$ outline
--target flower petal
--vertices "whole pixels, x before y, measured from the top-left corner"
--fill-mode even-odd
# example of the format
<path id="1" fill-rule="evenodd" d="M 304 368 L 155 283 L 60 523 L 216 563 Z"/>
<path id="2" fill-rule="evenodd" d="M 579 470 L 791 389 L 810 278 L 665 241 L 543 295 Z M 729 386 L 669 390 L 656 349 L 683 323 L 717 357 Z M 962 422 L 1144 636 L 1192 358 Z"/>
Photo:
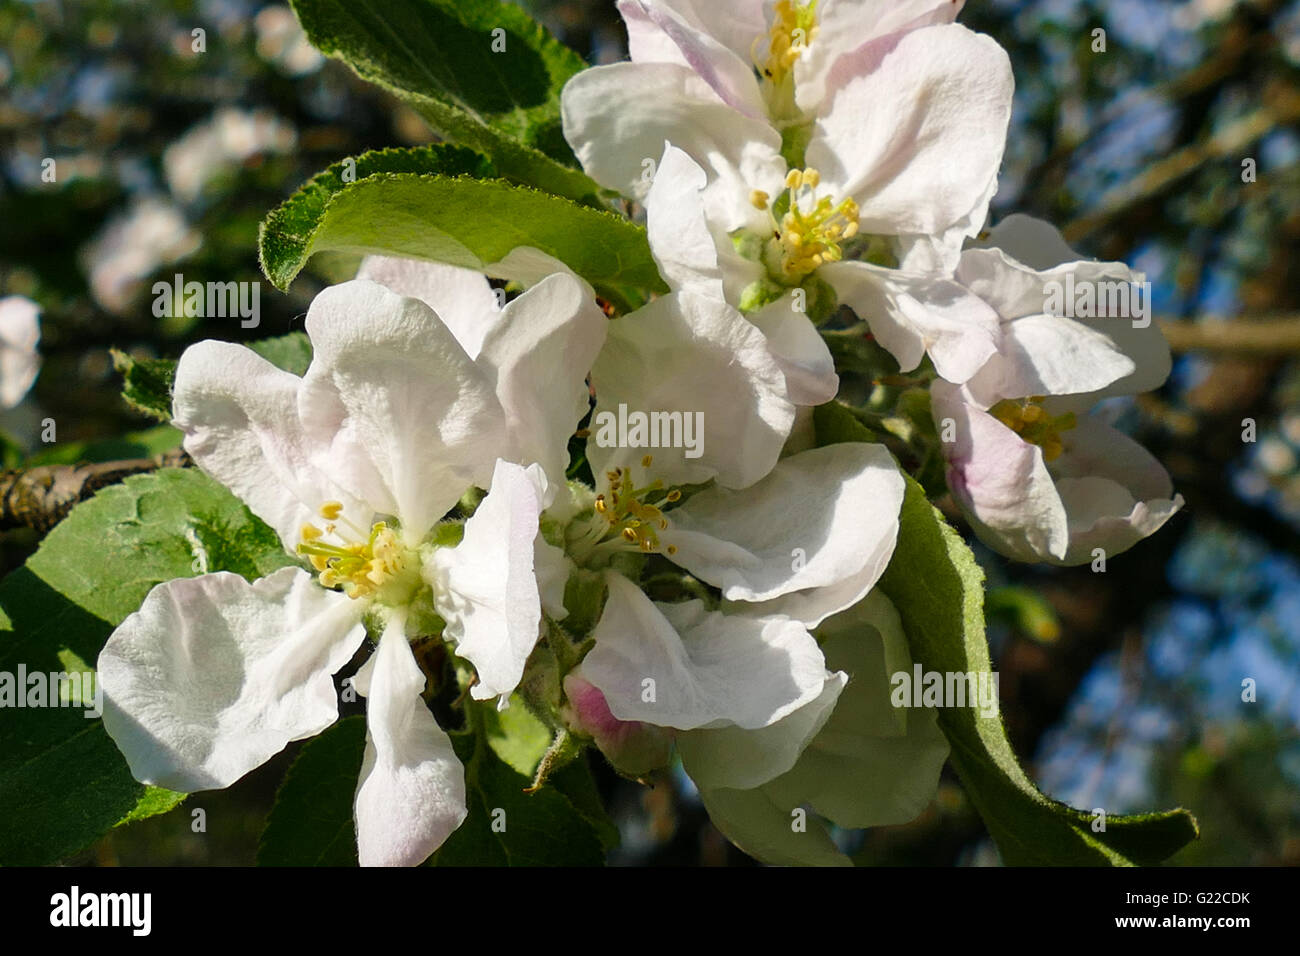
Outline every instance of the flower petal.
<path id="1" fill-rule="evenodd" d="M 941 437 L 950 432 L 954 441 L 944 443 L 944 452 L 948 460 L 947 484 L 981 540 L 1001 553 L 1018 560 L 1031 562 L 1063 557 L 1070 539 L 1066 513 L 1038 446 L 1027 443 L 996 418 L 962 399 L 960 388 L 938 380 L 931 385 L 933 415 Z"/>
<path id="2" fill-rule="evenodd" d="M 464 771 L 448 736 L 438 725 L 421 696 L 426 682 L 404 635 L 403 615 L 393 615 L 381 636 L 367 688 L 367 743 L 354 803 L 360 865 L 365 866 L 415 866 L 426 860 L 464 820 L 467 814 Z"/>
<path id="3" fill-rule="evenodd" d="M 501 309 L 496 295 L 483 274 L 474 270 L 411 258 L 369 255 L 363 259 L 356 278 L 372 280 L 401 295 L 421 300 L 433 310 L 471 358 L 477 358 L 485 335 L 501 318 Z"/>
<path id="4" fill-rule="evenodd" d="M 288 742 L 315 735 L 335 721 L 339 707 L 332 676 L 346 664 L 366 636 L 360 620 L 366 604 L 320 587 L 308 573 L 296 568 L 284 568 L 252 584 L 228 571 L 166 582 L 152 589 L 141 606 L 116 629 L 99 656 L 98 669 L 105 696 L 104 723 L 139 781 L 183 792 L 226 787 L 283 749 Z"/>
<path id="5" fill-rule="evenodd" d="M 763 602 L 804 591 L 800 619 L 815 622 L 858 601 L 872 587 L 892 556 L 903 495 L 903 479 L 890 453 L 881 445 L 842 443 L 805 451 L 781 460 L 766 478 L 742 492 L 715 487 L 698 493 L 669 514 L 670 528 L 661 534 L 664 544 L 677 547 L 673 560 L 699 578 L 722 589 L 727 600 Z M 763 612 L 786 612 L 782 606 L 762 606 Z M 828 589 L 832 603 L 822 603 L 822 589 Z"/>
<path id="6" fill-rule="evenodd" d="M 748 53 L 748 47 L 728 48 L 726 40 L 738 41 L 744 34 L 736 35 L 734 22 L 725 17 L 714 17 L 720 26 L 730 27 L 726 37 L 714 37 L 701 19 L 700 12 L 728 5 L 705 4 L 698 7 L 687 0 L 621 0 L 618 6 L 628 30 L 630 55 L 633 63 L 664 62 L 683 64 L 695 72 L 724 103 L 750 117 L 766 117 L 766 109 Z M 752 38 L 762 33 L 761 7 L 752 0 L 744 0 L 751 18 L 757 13 L 758 29 L 753 31 Z"/>
<path id="7" fill-rule="evenodd" d="M 821 695 L 770 726 L 752 730 L 732 726 L 678 732 L 676 739 L 684 769 L 702 791 L 722 788 L 751 789 L 778 777 L 793 767 L 808 744 L 829 718 L 847 680 L 846 673 L 827 674 Z"/>
<path id="8" fill-rule="evenodd" d="M 794 68 L 796 102 L 803 111 L 810 112 L 826 106 L 828 75 L 833 71 L 837 82 L 842 83 L 855 73 L 850 65 L 834 71 L 842 56 L 855 56 L 848 63 L 855 64 L 864 57 L 866 44 L 895 41 L 891 35 L 906 33 L 924 26 L 953 22 L 964 4 L 964 0 L 822 0 L 817 9 L 817 35 L 805 54 L 796 61 Z"/>
<path id="9" fill-rule="evenodd" d="M 436 549 L 425 572 L 434 590 L 436 607 L 447 623 L 446 636 L 456 642 L 456 654 L 474 664 L 479 679 L 470 692 L 476 700 L 499 696 L 506 702 L 520 680 L 527 660 L 538 639 L 542 612 L 534 561 L 545 480 L 538 466 L 523 467 L 498 459 L 488 495 L 465 524 L 464 537 L 457 547 Z"/>
<path id="10" fill-rule="evenodd" d="M 180 356 L 173 387 L 173 423 L 185 433 L 183 445 L 199 467 L 237 495 L 258 516 L 275 529 L 288 551 L 296 546 L 302 526 L 318 519 L 318 508 L 326 501 L 341 500 L 346 510 L 362 506 L 315 467 L 313 448 L 298 418 L 298 396 L 303 380 L 274 366 L 270 362 L 241 345 L 206 340 L 190 347 Z"/>
<path id="11" fill-rule="evenodd" d="M 754 618 L 706 611 L 701 601 L 669 605 L 651 603 L 638 587 L 614 572 L 607 572 L 608 598 L 594 633 L 595 645 L 582 664 L 587 679 L 602 691 L 615 718 L 683 729 L 732 724 L 749 728 L 765 727 L 815 699 L 823 690 L 825 671 L 817 644 L 802 625 L 785 617 Z"/>
<path id="12" fill-rule="evenodd" d="M 682 292 L 664 296 L 632 314 L 613 320 L 605 347 L 591 371 L 597 399 L 588 454 L 595 475 L 619 466 L 632 466 L 651 450 L 654 460 L 653 475 L 670 485 L 706 482 L 715 476 L 720 484 L 742 488 L 758 480 L 773 467 L 794 422 L 794 407 L 786 397 L 786 381 L 761 332 L 732 307 L 712 297 Z M 648 429 L 643 443 L 631 427 L 621 436 L 618 424 L 632 414 L 649 416 L 653 413 L 680 413 L 681 434 L 662 439 L 667 427 Z M 686 428 L 702 421 L 702 431 L 687 435 Z"/>
<path id="13" fill-rule="evenodd" d="M 850 673 L 848 685 L 819 733 L 806 748 L 792 770 L 763 788 L 778 801 L 793 806 L 806 803 L 841 826 L 855 828 L 901 824 L 916 818 L 933 799 L 949 747 L 933 709 L 915 708 L 906 713 L 905 732 L 898 732 L 898 715 L 890 701 L 890 675 L 897 670 L 910 670 L 905 639 L 897 612 L 885 596 L 875 592 L 859 606 L 828 622 L 820 632 L 829 664 Z M 897 662 L 891 664 L 891 644 Z"/>
<path id="14" fill-rule="evenodd" d="M 937 234 L 964 218 L 975 231 L 983 225 L 985 205 L 1001 161 L 1011 109 L 1013 82 L 1008 55 L 990 38 L 953 23 L 927 27 L 892 37 L 888 43 L 867 44 L 859 53 L 841 57 L 835 68 L 852 78 L 838 85 L 830 110 L 820 117 L 807 151 L 807 164 L 818 169 L 833 193 L 858 199 L 863 234 Z"/>
<path id="15" fill-rule="evenodd" d="M 785 374 L 789 400 L 798 406 L 816 406 L 832 400 L 838 392 L 839 380 L 830 351 L 818 330 L 806 314 L 794 308 L 794 293 L 793 292 L 746 316 L 766 337 L 768 347 Z"/>
<path id="16" fill-rule="evenodd" d="M 764 121 L 750 118 L 721 102 L 689 68 L 676 65 L 621 63 L 584 70 L 567 83 L 562 94 L 564 133 L 587 173 L 602 185 L 638 199 L 644 198 L 652 183 L 666 140 L 681 148 L 707 171 L 711 181 L 731 196 L 747 196 L 756 188 L 776 196 L 786 175 L 786 165 L 780 154 L 780 134 Z M 742 224 L 722 221 L 719 227 L 730 230 Z M 755 210 L 736 206 L 736 211 L 751 217 Z"/>
<path id="17" fill-rule="evenodd" d="M 1000 320 L 996 311 L 965 287 L 952 280 L 897 271 L 863 262 L 838 262 L 821 267 L 818 274 L 834 287 L 842 304 L 850 306 L 868 324 L 878 341 L 896 358 L 903 372 L 915 369 L 928 351 L 940 376 L 950 382 L 965 383 L 996 352 L 1000 338 Z"/>
<path id="18" fill-rule="evenodd" d="M 470 359 L 451 332 L 422 301 L 400 296 L 369 280 L 355 280 L 325 289 L 312 303 L 306 322 L 315 353 L 299 394 L 299 413 L 316 449 L 315 461 L 379 513 L 397 516 L 408 541 L 418 542 L 471 485 L 485 486 L 504 439 L 504 417 L 486 373 Z"/>
<path id="19" fill-rule="evenodd" d="M 521 464 L 540 463 L 552 488 L 562 487 L 569 458 L 568 441 L 591 406 L 587 375 L 604 342 L 608 322 L 582 282 L 568 275 L 552 274 L 508 304 L 499 323 L 485 337 L 477 364 L 490 371 L 505 418 L 507 441 L 503 456 Z"/>
<path id="20" fill-rule="evenodd" d="M 11 408 L 19 404 L 34 383 L 40 367 L 40 359 L 36 349 L 40 339 L 39 308 L 36 303 L 21 296 L 10 296 L 0 299 L 0 407 Z"/>

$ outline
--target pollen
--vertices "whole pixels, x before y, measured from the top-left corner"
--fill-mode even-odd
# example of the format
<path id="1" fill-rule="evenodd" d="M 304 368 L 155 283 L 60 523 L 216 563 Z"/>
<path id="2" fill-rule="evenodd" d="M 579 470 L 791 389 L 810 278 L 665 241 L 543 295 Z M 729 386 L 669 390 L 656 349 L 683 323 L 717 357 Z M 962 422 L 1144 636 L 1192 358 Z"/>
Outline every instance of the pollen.
<path id="1" fill-rule="evenodd" d="M 799 5 L 792 0 L 779 0 L 775 5 L 773 22 L 767 37 L 767 55 L 761 58 L 758 51 L 763 38 L 759 37 L 755 41 L 751 57 L 762 76 L 776 85 L 785 84 L 795 64 L 809 44 L 815 40 L 818 32 L 816 13 L 817 0 Z"/>
<path id="2" fill-rule="evenodd" d="M 1042 406 L 1044 396 L 1033 396 L 1022 401 L 1005 400 L 998 403 L 988 410 L 991 415 L 1018 435 L 1022 440 L 1041 447 L 1045 462 L 1055 461 L 1064 451 L 1064 443 L 1060 434 L 1075 427 L 1077 423 L 1076 417 L 1072 411 L 1053 418 Z"/>
<path id="3" fill-rule="evenodd" d="M 765 258 L 773 278 L 787 285 L 796 285 L 823 264 L 840 260 L 843 256 L 842 243 L 854 237 L 859 232 L 859 207 L 853 199 L 847 198 L 837 203 L 829 196 L 816 197 L 815 192 L 822 179 L 817 169 L 809 168 L 802 170 L 791 170 L 785 180 L 789 195 L 788 209 L 782 217 Z"/>
<path id="4" fill-rule="evenodd" d="M 595 510 L 608 524 L 606 540 L 621 541 L 643 553 L 654 553 L 660 550 L 659 532 L 667 530 L 670 524 L 659 505 L 665 503 L 675 503 L 681 499 L 681 492 L 676 489 L 665 490 L 663 480 L 648 481 L 643 486 L 637 487 L 630 470 L 620 468 L 606 473 L 608 490 L 596 496 Z M 641 459 L 642 470 L 649 470 L 653 464 L 653 456 L 647 455 Z"/>
<path id="5" fill-rule="evenodd" d="M 351 598 L 395 596 L 398 591 L 407 596 L 419 582 L 419 569 L 413 553 L 403 545 L 399 533 L 382 521 L 373 522 L 368 533 L 363 533 L 343 516 L 343 506 L 337 502 L 329 502 L 321 507 L 320 514 L 331 521 L 339 519 L 357 536 L 351 539 L 339 533 L 336 525 L 330 524 L 323 530 L 313 525 L 303 525 L 296 553 L 306 557 L 318 573 L 321 586 L 332 589 L 340 588 Z"/>

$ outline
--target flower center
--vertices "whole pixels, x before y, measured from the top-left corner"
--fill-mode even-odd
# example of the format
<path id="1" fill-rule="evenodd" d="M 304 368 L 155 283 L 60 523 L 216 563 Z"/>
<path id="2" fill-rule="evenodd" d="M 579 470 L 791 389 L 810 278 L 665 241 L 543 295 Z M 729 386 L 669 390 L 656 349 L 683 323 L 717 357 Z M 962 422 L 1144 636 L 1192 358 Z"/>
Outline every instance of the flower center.
<path id="1" fill-rule="evenodd" d="M 368 533 L 342 516 L 343 506 L 337 502 L 328 502 L 320 508 L 320 516 L 327 520 L 324 529 L 308 523 L 302 527 L 297 553 L 308 557 L 317 572 L 322 586 L 331 589 L 340 587 L 351 598 L 373 597 L 385 604 L 406 604 L 421 584 L 419 564 L 414 551 L 403 544 L 400 534 L 381 520 L 372 524 Z"/>
<path id="2" fill-rule="evenodd" d="M 839 261 L 843 256 L 841 244 L 857 235 L 859 228 L 859 207 L 853 199 L 847 198 L 837 203 L 827 195 L 817 199 L 815 192 L 820 182 L 819 170 L 810 168 L 802 170 L 790 170 L 786 180 L 787 193 L 772 204 L 773 217 L 781 216 L 762 253 L 763 261 L 773 279 L 787 286 L 795 286 L 826 262 Z M 754 190 L 749 200 L 757 209 L 768 209 L 769 197 L 762 190 Z"/>
<path id="3" fill-rule="evenodd" d="M 1045 462 L 1052 462 L 1062 454 L 1064 445 L 1060 437 L 1061 433 L 1074 428 L 1077 422 L 1075 414 L 1070 412 L 1054 417 L 1050 416 L 1042 406 L 1045 397 L 1037 396 L 1021 400 L 1003 400 L 988 410 L 990 414 L 1017 434 L 1022 440 L 1042 447 Z"/>
<path id="4" fill-rule="evenodd" d="M 595 511 L 609 523 L 604 541 L 622 541 L 642 552 L 648 553 L 660 551 L 658 532 L 668 528 L 668 520 L 657 504 L 677 502 L 681 497 L 681 492 L 675 489 L 665 491 L 662 479 L 649 482 L 643 487 L 637 488 L 629 470 L 618 468 L 607 473 L 608 491 L 595 497 Z M 646 455 L 641 461 L 642 468 L 648 470 L 654 461 L 651 455 Z M 665 552 L 670 555 L 676 553 L 676 548 L 670 545 Z"/>

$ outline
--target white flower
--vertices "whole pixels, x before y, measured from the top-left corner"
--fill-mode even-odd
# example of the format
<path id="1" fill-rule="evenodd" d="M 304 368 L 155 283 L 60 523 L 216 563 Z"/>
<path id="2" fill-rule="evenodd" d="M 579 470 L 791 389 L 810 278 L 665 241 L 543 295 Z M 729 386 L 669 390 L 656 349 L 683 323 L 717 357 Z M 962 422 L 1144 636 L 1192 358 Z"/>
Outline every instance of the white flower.
<path id="1" fill-rule="evenodd" d="M 601 543 L 573 539 L 583 520 L 579 515 L 569 527 L 570 554 L 578 563 L 595 568 L 622 550 L 657 551 L 700 580 L 721 589 L 723 607 L 713 611 L 701 599 L 674 604 L 655 602 L 615 569 L 603 572 L 608 597 L 592 635 L 595 644 L 582 662 L 583 678 L 601 692 L 613 719 L 685 731 L 726 726 L 751 730 L 772 726 L 822 696 L 828 676 L 820 649 L 808 629 L 856 602 L 875 584 L 892 555 L 903 491 L 902 478 L 888 453 L 882 447 L 850 442 L 803 452 L 782 460 L 765 479 L 742 491 L 715 487 L 699 492 L 672 510 L 673 492 L 652 489 L 657 504 L 642 504 L 639 490 L 620 487 L 597 499 L 592 539 L 599 538 L 601 518 L 607 523 Z"/>
<path id="2" fill-rule="evenodd" d="M 539 546 L 538 522 L 549 484 L 540 465 L 500 460 L 528 444 L 507 426 L 507 410 L 528 400 L 523 391 L 563 356 L 599 348 L 605 321 L 574 280 L 557 275 L 510 305 L 485 337 L 475 362 L 433 310 L 365 279 L 327 289 L 314 300 L 305 323 L 315 351 L 303 378 L 281 371 L 243 346 L 207 341 L 187 350 L 177 368 L 174 417 L 197 464 L 234 492 L 278 533 L 287 550 L 309 559 L 317 577 L 300 568 L 286 568 L 252 584 L 231 573 L 161 583 L 109 638 L 98 663 L 105 692 L 105 724 L 139 780 L 182 791 L 225 787 L 293 741 L 318 733 L 338 716 L 332 676 L 349 661 L 365 637 L 364 619 L 382 631 L 378 648 L 354 683 L 368 699 L 366 755 L 354 805 L 362 864 L 417 864 L 439 846 L 465 815 L 463 773 L 449 741 L 420 698 L 425 682 L 408 644 L 437 607 L 462 655 L 480 670 L 475 697 L 509 696 L 538 637 L 544 595 L 534 572 Z M 470 486 L 491 488 L 454 549 L 430 537 L 435 526 Z M 544 421 L 543 434 L 569 437 L 578 417 L 558 405 L 568 422 Z M 465 298 L 454 298 L 444 311 L 457 313 Z"/>
<path id="3" fill-rule="evenodd" d="M 873 591 L 865 600 L 824 623 L 816 632 L 829 669 L 820 694 L 765 729 L 711 728 L 677 733 L 677 744 L 683 765 L 696 783 L 713 821 L 729 839 L 758 859 L 778 865 L 849 865 L 824 829 L 811 820 L 794 827 L 796 808 L 806 806 L 843 827 L 856 828 L 899 824 L 915 818 L 932 800 L 949 749 L 933 710 L 893 708 L 890 699 L 890 675 L 911 670 L 911 658 L 896 609 L 882 594 Z"/>
<path id="4" fill-rule="evenodd" d="M 668 143 L 646 202 L 649 240 L 660 269 L 670 287 L 726 299 L 762 331 L 786 375 L 791 400 L 802 405 L 821 404 L 834 396 L 839 383 L 831 357 L 809 313 L 826 310 L 824 287 L 867 322 L 878 341 L 894 355 L 903 371 L 911 371 L 929 352 L 940 375 L 951 381 L 964 382 L 995 352 L 998 323 L 992 308 L 969 294 L 946 273 L 908 272 L 845 257 L 845 249 L 858 242 L 859 211 L 853 198 L 836 204 L 820 176 L 794 170 L 787 175 L 785 210 L 778 222 L 773 197 L 765 193 L 739 194 L 709 183 L 703 169 L 681 150 Z"/>
<path id="5" fill-rule="evenodd" d="M 953 440 L 944 443 L 949 487 L 983 542 L 1017 560 L 1073 565 L 1122 552 L 1159 528 L 1183 505 L 1163 467 L 1144 448 L 1088 410 L 1104 397 L 1135 394 L 1158 387 L 1169 374 L 1171 361 L 1167 343 L 1151 319 L 1116 316 L 1069 318 L 1049 312 L 1051 298 L 1061 286 L 1130 288 L 1142 278 L 1122 264 L 1080 260 L 1049 225 L 1017 216 L 989 237 L 1004 248 L 971 249 L 963 253 L 956 275 L 972 297 L 988 303 L 1000 317 L 999 351 L 962 388 L 939 380 L 932 385 L 933 415 L 942 435 L 947 430 Z M 1007 253 L 1012 249 L 1034 262 L 1035 269 Z"/>
<path id="6" fill-rule="evenodd" d="M 708 171 L 709 181 L 731 195 L 777 197 L 789 167 L 817 169 L 835 208 L 852 199 L 863 234 L 894 237 L 901 255 L 930 264 L 956 255 L 962 236 L 978 232 L 995 186 L 1011 107 L 1012 79 L 1007 55 L 990 39 L 950 22 L 961 4 L 926 0 L 887 4 L 866 0 L 823 0 L 819 3 L 708 4 L 683 0 L 624 0 L 619 6 L 629 30 L 631 62 L 585 70 L 567 83 L 562 96 L 564 132 L 587 172 L 601 184 L 637 198 L 645 197 L 664 140 L 674 143 Z M 718 221 L 728 233 L 745 224 L 734 219 Z"/>
<path id="7" fill-rule="evenodd" d="M 40 367 L 40 359 L 37 349 L 40 337 L 39 305 L 21 296 L 8 296 L 0 300 L 0 407 L 11 408 L 19 404 L 30 389 L 36 378 Z"/>

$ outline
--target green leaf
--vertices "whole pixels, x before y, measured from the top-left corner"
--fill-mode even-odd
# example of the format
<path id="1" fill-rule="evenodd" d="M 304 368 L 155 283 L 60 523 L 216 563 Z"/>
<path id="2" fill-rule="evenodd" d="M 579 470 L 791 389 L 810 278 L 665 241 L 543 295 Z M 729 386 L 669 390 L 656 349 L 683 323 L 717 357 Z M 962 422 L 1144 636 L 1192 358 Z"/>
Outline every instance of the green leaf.
<path id="1" fill-rule="evenodd" d="M 358 715 L 342 719 L 306 744 L 286 775 L 260 841 L 257 862 L 259 866 L 355 866 L 358 862 L 353 801 L 364 754 L 366 731 L 365 717 Z"/>
<path id="2" fill-rule="evenodd" d="M 605 849 L 617 835 L 599 805 L 585 760 L 577 759 L 552 775 L 549 783 L 533 793 L 524 793 L 531 780 L 500 759 L 483 738 L 471 731 L 451 734 L 458 755 L 466 767 L 468 817 L 431 858 L 431 866 L 603 866 Z"/>
<path id="3" fill-rule="evenodd" d="M 277 287 L 285 290 L 313 253 L 328 250 L 403 255 L 477 270 L 499 261 L 518 246 L 531 246 L 566 263 L 608 298 L 621 301 L 620 287 L 628 286 L 666 292 L 642 228 L 617 216 L 528 188 L 497 181 L 407 173 L 379 173 L 340 186 L 322 206 L 318 188 L 305 197 L 300 192 L 268 216 L 261 233 L 262 268 Z"/>
<path id="4" fill-rule="evenodd" d="M 578 170 L 561 131 L 560 92 L 566 80 L 587 66 L 577 54 L 562 45 L 514 4 L 485 0 L 291 0 L 309 40 L 325 54 L 346 61 L 361 78 L 387 89 L 414 108 L 441 136 L 489 155 L 502 175 L 577 200 L 596 195 L 599 187 Z"/>
<path id="5" fill-rule="evenodd" d="M 940 709 L 939 721 L 952 747 L 951 761 L 1008 865 L 1153 865 L 1167 858 L 1199 835 L 1194 817 L 1184 809 L 1137 815 L 1107 815 L 1104 832 L 1093 832 L 1093 815 L 1047 798 L 1033 784 L 1014 753 L 999 715 L 986 716 L 976 706 Z M 899 609 L 914 659 L 927 671 L 984 673 L 992 670 L 984 629 L 982 571 L 968 547 L 927 500 L 921 486 L 908 477 L 897 548 L 879 585 Z"/>
<path id="6" fill-rule="evenodd" d="M 115 369 L 124 377 L 123 397 L 133 409 L 163 422 L 169 422 L 171 418 L 171 388 L 175 373 L 175 361 L 167 359 L 134 358 L 114 348 L 111 352 Z"/>
<path id="7" fill-rule="evenodd" d="M 112 629 L 137 608 L 153 585 L 206 570 L 232 570 L 252 580 L 292 563 L 275 534 L 220 485 L 195 469 L 162 469 L 106 488 L 76 508 L 49 534 L 26 564 L 0 581 L 0 673 L 89 672 Z M 54 862 L 82 848 L 116 825 L 171 808 L 181 797 L 136 783 L 100 720 L 87 718 L 85 707 L 0 708 L 0 856 L 0 864 L 40 864 Z"/>
<path id="8" fill-rule="evenodd" d="M 174 359 L 136 359 L 114 348 L 112 352 L 115 367 L 124 377 L 123 398 L 136 410 L 165 422 L 170 422 L 172 413 L 172 391 L 177 364 Z M 310 341 L 305 333 L 298 331 L 278 337 L 247 343 L 248 347 L 278 367 L 298 375 L 304 374 L 310 362 L 312 352 Z M 140 435 L 154 435 L 151 430 Z"/>

